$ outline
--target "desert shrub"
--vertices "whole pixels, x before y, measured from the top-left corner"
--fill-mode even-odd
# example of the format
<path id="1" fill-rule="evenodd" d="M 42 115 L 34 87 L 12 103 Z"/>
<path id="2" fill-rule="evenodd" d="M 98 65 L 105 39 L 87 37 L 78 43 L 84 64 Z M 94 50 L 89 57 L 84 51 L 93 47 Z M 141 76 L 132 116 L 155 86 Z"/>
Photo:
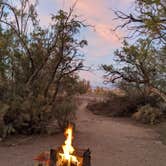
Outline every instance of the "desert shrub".
<path id="1" fill-rule="evenodd" d="M 75 102 L 74 102 L 70 100 L 62 100 L 64 101 L 60 101 L 57 103 L 56 104 L 53 111 L 54 116 L 57 121 L 58 125 L 61 130 L 64 130 L 68 124 L 69 123 L 73 123 L 74 125 L 75 114 L 76 106 Z"/>
<path id="2" fill-rule="evenodd" d="M 48 133 L 56 131 L 60 129 L 62 130 L 66 127 L 69 122 L 74 124 L 76 105 L 76 103 L 72 101 L 74 100 L 72 99 L 66 99 L 66 97 L 59 97 L 59 98 L 54 104 L 54 106 L 50 105 L 48 105 L 42 95 L 37 97 L 30 97 L 26 99 L 20 97 L 5 104 L 2 101 L 0 104 L 0 136 L 1 138 L 5 138 L 13 134 L 26 134 L 26 135 L 42 133 Z"/>
<path id="3" fill-rule="evenodd" d="M 45 109 L 44 108 L 45 103 L 41 96 L 38 98 L 29 98 L 27 99 L 17 98 L 14 100 L 8 103 L 7 107 L 6 105 L 5 113 L 2 108 L 2 106 L 0 111 L 1 115 L 1 122 L 0 137 L 7 137 L 7 136 L 15 133 L 24 134 L 28 134 L 41 133 L 45 132 L 46 128 L 46 126 L 51 116 L 51 113 Z"/>
<path id="4" fill-rule="evenodd" d="M 161 111 L 157 108 L 153 107 L 148 104 L 148 105 L 143 106 L 137 109 L 139 110 L 135 113 L 134 113 L 132 117 L 136 120 L 141 121 L 143 123 L 149 124 L 153 125 L 160 122 L 162 115 Z"/>
<path id="5" fill-rule="evenodd" d="M 10 134 L 14 131 L 12 127 L 12 126 L 5 125 L 4 121 L 4 117 L 9 108 L 9 106 L 8 105 L 3 103 L 4 102 L 0 102 L 0 137 L 4 138 L 5 137 L 9 134 Z"/>
<path id="6" fill-rule="evenodd" d="M 107 116 L 118 117 L 128 117 L 132 116 L 133 113 L 137 112 L 138 107 L 145 106 L 143 105 L 149 104 L 155 107 L 157 102 L 158 102 L 158 98 L 157 98 L 154 96 L 143 96 L 138 93 L 134 91 L 133 91 L 129 93 L 125 93 L 117 94 L 113 92 L 110 92 L 107 97 L 105 101 L 99 102 L 93 102 L 89 104 L 88 104 L 87 108 L 96 114 L 102 114 Z"/>
<path id="7" fill-rule="evenodd" d="M 109 98 L 105 101 L 99 102 L 94 102 L 87 105 L 88 109 L 89 109 L 93 112 L 97 114 L 103 114 L 108 116 L 119 117 L 131 116 L 136 110 L 138 105 L 142 105 L 143 103 L 142 98 L 141 98 L 138 96 L 130 97 L 126 95 L 121 96 L 114 94 L 109 94 Z"/>
<path id="8" fill-rule="evenodd" d="M 94 113 L 99 115 L 105 113 L 106 112 L 105 107 L 107 107 L 107 102 L 102 101 L 100 102 L 95 101 L 93 102 L 88 103 L 87 108 Z"/>

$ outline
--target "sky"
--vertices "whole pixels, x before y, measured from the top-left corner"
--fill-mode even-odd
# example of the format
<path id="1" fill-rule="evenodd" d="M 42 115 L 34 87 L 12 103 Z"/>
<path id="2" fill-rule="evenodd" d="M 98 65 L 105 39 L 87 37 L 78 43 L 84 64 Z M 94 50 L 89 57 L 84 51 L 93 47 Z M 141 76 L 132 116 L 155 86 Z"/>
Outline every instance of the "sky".
<path id="1" fill-rule="evenodd" d="M 112 10 L 120 10 L 125 12 L 129 12 L 133 6 L 134 0 L 78 0 L 77 4 L 75 8 L 75 14 L 79 15 L 80 19 L 85 20 L 87 24 L 94 26 L 94 28 L 87 28 L 81 31 L 80 39 L 86 39 L 88 42 L 88 46 L 83 49 L 85 56 L 85 65 L 93 68 L 90 72 L 80 71 L 80 77 L 90 81 L 93 87 L 98 86 L 107 86 L 103 82 L 103 76 L 104 72 L 100 70 L 100 64 L 114 64 L 113 58 L 114 60 L 113 52 L 117 49 L 121 47 L 122 40 L 125 35 L 125 31 L 120 30 L 116 32 L 113 32 L 112 29 L 116 27 L 119 23 L 114 20 L 115 16 Z M 39 16 L 42 25 L 45 26 L 50 22 L 50 17 L 51 13 L 55 14 L 59 9 L 63 9 L 69 11 L 70 7 L 74 4 L 75 0 L 38 0 L 39 2 L 38 8 Z"/>

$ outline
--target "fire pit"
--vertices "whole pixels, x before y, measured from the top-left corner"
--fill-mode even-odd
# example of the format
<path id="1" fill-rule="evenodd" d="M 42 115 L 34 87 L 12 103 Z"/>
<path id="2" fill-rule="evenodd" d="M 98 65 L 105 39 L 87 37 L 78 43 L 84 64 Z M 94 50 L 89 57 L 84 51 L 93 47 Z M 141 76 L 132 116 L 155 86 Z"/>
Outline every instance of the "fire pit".
<path id="1" fill-rule="evenodd" d="M 50 152 L 44 152 L 39 155 L 35 158 L 35 166 L 91 166 L 91 160 L 90 151 L 88 148 L 87 150 L 81 149 L 75 149 L 72 145 L 73 133 L 73 129 L 72 125 L 69 125 L 67 129 L 65 131 L 65 135 L 66 139 L 64 143 L 64 145 L 62 145 L 62 147 L 55 149 L 51 149 Z"/>

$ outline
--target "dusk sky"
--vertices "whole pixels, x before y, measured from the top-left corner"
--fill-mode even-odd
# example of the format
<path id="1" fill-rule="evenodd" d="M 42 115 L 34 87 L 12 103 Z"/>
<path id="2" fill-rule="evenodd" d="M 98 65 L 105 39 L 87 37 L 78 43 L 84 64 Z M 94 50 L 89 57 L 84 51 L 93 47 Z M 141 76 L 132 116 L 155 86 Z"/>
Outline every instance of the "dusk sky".
<path id="1" fill-rule="evenodd" d="M 85 65 L 93 67 L 93 72 L 81 72 L 80 74 L 81 78 L 85 78 L 91 82 L 92 86 L 104 86 L 103 81 L 102 75 L 103 75 L 102 71 L 98 71 L 101 64 L 109 64 L 113 63 L 113 52 L 118 48 L 120 48 L 121 44 L 121 40 L 125 33 L 124 31 L 112 32 L 111 29 L 115 28 L 117 24 L 113 19 L 115 16 L 112 11 L 116 9 L 129 12 L 128 11 L 132 10 L 134 0 L 79 0 L 75 9 L 75 13 L 79 15 L 81 19 L 85 20 L 86 18 L 86 23 L 95 26 L 95 29 L 91 28 L 82 31 L 80 35 L 81 39 L 86 39 L 88 42 L 88 46 L 83 50 L 85 54 Z M 39 4 L 38 9 L 40 15 L 39 15 L 42 25 L 45 26 L 50 22 L 50 14 L 53 13 L 55 14 L 59 9 L 63 9 L 68 11 L 69 9 L 76 0 L 39 0 Z"/>

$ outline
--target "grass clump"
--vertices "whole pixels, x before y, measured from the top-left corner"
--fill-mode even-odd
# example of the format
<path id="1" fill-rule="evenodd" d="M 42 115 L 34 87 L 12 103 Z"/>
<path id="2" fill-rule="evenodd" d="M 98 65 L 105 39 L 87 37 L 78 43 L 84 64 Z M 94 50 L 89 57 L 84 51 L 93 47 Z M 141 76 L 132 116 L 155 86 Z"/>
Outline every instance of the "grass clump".
<path id="1" fill-rule="evenodd" d="M 161 120 L 162 115 L 161 111 L 157 108 L 153 107 L 148 104 L 149 105 L 141 106 L 141 107 L 137 109 L 139 110 L 135 113 L 134 113 L 132 117 L 136 120 L 146 124 L 150 124 L 153 125 L 159 123 Z"/>

